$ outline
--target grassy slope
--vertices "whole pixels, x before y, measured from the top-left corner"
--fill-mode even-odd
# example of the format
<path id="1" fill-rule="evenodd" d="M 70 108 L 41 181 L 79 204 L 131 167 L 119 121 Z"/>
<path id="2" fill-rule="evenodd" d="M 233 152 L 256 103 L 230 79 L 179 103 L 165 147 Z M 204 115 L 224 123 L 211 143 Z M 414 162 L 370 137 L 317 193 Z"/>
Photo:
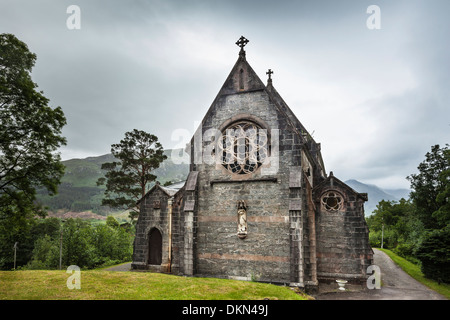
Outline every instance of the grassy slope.
<path id="1" fill-rule="evenodd" d="M 450 285 L 441 283 L 440 285 L 435 281 L 425 278 L 418 265 L 416 265 L 397 255 L 391 251 L 386 249 L 382 249 L 378 248 L 380 250 L 384 252 L 397 264 L 407 273 L 412 277 L 423 284 L 427 286 L 431 289 L 441 294 L 450 300 Z"/>
<path id="2" fill-rule="evenodd" d="M 64 271 L 0 271 L 0 299 L 12 300 L 144 300 L 259 300 L 265 298 L 283 300 L 305 300 L 307 296 L 300 295 L 285 287 L 253 282 L 208 278 L 182 277 L 156 273 L 124 272 L 118 272 L 95 270 L 81 272 L 81 289 L 68 290 L 66 283 L 70 275 Z"/>

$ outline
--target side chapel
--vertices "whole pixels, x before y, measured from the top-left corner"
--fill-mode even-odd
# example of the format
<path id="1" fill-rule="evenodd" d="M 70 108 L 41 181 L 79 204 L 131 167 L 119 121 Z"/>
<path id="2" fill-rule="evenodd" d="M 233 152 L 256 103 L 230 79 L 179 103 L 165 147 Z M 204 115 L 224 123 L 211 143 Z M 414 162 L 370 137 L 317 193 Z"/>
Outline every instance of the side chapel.
<path id="1" fill-rule="evenodd" d="M 321 145 L 314 140 L 273 86 L 269 68 L 267 85 L 263 83 L 247 61 L 244 47 L 249 41 L 242 36 L 236 43 L 240 48 L 238 59 L 185 151 L 190 155 L 190 171 L 186 182 L 166 187 L 156 184 L 138 203 L 140 211 L 136 227 L 132 268 L 136 270 L 146 270 L 184 275 L 262 281 L 316 289 L 320 283 L 342 279 L 354 283 L 366 282 L 366 268 L 372 264 L 373 252 L 369 244 L 368 231 L 364 215 L 364 202 L 368 200 L 367 194 L 357 192 L 334 176 L 332 172 L 326 173 L 321 153 Z"/>

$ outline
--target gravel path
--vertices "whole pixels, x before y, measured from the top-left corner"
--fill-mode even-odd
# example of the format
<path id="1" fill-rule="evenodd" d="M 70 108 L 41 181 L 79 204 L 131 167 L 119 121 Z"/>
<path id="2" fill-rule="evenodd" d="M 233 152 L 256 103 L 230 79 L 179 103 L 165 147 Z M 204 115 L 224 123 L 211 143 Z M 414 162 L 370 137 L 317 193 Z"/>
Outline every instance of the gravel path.
<path id="1" fill-rule="evenodd" d="M 411 277 L 390 259 L 388 255 L 381 251 L 374 248 L 374 264 L 380 267 L 381 275 L 381 281 L 382 285 L 381 289 L 367 289 L 357 292 L 337 292 L 320 294 L 314 298 L 318 300 L 447 300 L 445 297 L 435 292 Z"/>

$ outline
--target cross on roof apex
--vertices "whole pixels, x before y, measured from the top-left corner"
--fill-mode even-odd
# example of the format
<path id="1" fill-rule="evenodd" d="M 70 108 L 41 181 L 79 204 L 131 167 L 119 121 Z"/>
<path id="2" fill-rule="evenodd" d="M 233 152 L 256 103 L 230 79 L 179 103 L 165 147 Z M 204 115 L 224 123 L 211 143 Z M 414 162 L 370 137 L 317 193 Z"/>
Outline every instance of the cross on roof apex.
<path id="1" fill-rule="evenodd" d="M 236 43 L 236 45 L 237 45 L 242 48 L 240 49 L 243 50 L 243 47 L 250 41 L 247 39 L 243 36 L 242 35 Z"/>
<path id="2" fill-rule="evenodd" d="M 244 49 L 245 45 L 250 41 L 243 36 L 242 35 L 236 43 L 236 45 L 237 45 L 241 48 L 239 53 L 240 57 L 245 59 L 245 53 Z"/>
<path id="3" fill-rule="evenodd" d="M 272 79 L 271 76 L 274 72 L 270 69 L 267 69 L 269 70 L 265 73 L 268 75 L 268 84 L 271 84 L 272 83 Z"/>

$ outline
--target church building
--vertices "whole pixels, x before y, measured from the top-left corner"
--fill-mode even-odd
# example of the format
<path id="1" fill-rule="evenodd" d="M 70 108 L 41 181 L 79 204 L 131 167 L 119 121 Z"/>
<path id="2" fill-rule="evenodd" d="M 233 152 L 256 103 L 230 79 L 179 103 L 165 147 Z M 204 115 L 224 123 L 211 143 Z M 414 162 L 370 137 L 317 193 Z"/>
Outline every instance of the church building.
<path id="1" fill-rule="evenodd" d="M 369 244 L 368 231 L 364 215 L 364 204 L 368 194 L 358 193 L 325 169 L 321 153 L 321 145 L 314 140 L 273 86 L 270 68 L 267 83 L 262 82 L 248 62 L 244 48 L 249 41 L 242 36 L 236 43 L 240 48 L 238 59 L 185 150 L 190 156 L 190 171 L 186 182 L 166 187 L 156 184 L 138 203 L 140 211 L 136 227 L 132 268 L 136 270 L 145 270 L 183 275 L 260 281 L 316 289 L 320 284 L 334 282 L 337 278 L 353 283 L 364 283 L 367 278 L 367 267 L 372 264 L 373 252 Z"/>

